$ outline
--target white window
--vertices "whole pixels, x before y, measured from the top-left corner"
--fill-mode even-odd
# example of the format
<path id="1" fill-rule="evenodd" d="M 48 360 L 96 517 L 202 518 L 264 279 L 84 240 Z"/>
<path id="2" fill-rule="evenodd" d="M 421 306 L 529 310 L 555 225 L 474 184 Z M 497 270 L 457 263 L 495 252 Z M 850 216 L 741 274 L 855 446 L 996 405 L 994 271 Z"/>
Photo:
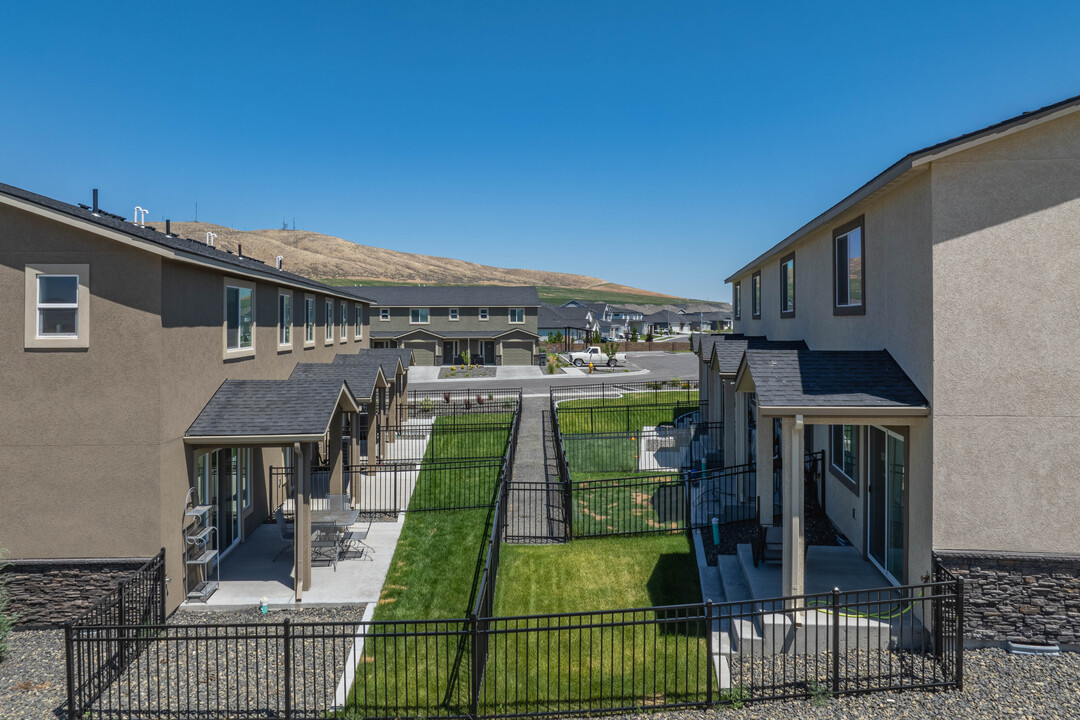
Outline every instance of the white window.
<path id="1" fill-rule="evenodd" d="M 736 321 L 741 319 L 741 282 L 736 282 L 733 286 L 732 302 L 733 308 L 733 316 Z"/>
<path id="2" fill-rule="evenodd" d="M 429 324 L 429 309 L 425 308 L 412 308 L 410 311 L 410 324 Z"/>
<path id="3" fill-rule="evenodd" d="M 390 321 L 390 308 L 380 308 L 380 321 Z"/>
<path id="4" fill-rule="evenodd" d="M 251 480 L 252 470 L 252 452 L 251 448 L 233 449 L 234 457 L 234 465 L 240 477 L 242 504 L 243 509 L 246 510 L 250 508 L 252 504 L 252 484 Z"/>
<path id="5" fill-rule="evenodd" d="M 279 291 L 278 318 L 278 345 L 283 348 L 287 347 L 291 349 L 292 341 L 291 331 L 293 322 L 292 311 L 292 296 L 291 292 Z"/>
<path id="6" fill-rule="evenodd" d="M 795 313 L 795 258 L 794 253 L 782 258 L 780 268 L 780 313 L 781 317 L 793 317 Z"/>
<path id="7" fill-rule="evenodd" d="M 524 308 L 509 308 L 509 323 L 514 324 L 519 324 L 524 323 Z"/>
<path id="8" fill-rule="evenodd" d="M 316 302 L 315 298 L 310 296 L 305 298 L 305 345 L 314 345 L 315 340 L 316 318 Z"/>
<path id="9" fill-rule="evenodd" d="M 340 326 L 339 341 L 343 343 L 347 341 L 347 330 L 348 326 L 347 319 L 347 305 L 344 301 L 338 302 L 339 312 L 339 324 Z"/>
<path id="10" fill-rule="evenodd" d="M 333 316 L 333 312 L 334 304 L 332 300 L 327 300 L 325 303 L 324 315 L 325 329 L 325 339 L 328 343 L 333 341 L 333 327 L 334 323 Z"/>
<path id="11" fill-rule="evenodd" d="M 355 325 L 354 332 L 356 340 L 362 339 L 363 335 L 363 306 L 359 304 L 354 304 L 354 321 Z"/>
<path id="12" fill-rule="evenodd" d="M 25 348 L 88 348 L 89 265 L 55 265 L 26 265 Z"/>
<path id="13" fill-rule="evenodd" d="M 859 463 L 858 426 L 850 425 L 831 425 L 830 430 L 830 462 L 834 473 L 850 483 L 857 492 L 858 486 L 858 469 Z"/>
<path id="14" fill-rule="evenodd" d="M 449 321 L 459 321 L 459 308 L 449 308 Z"/>
<path id="15" fill-rule="evenodd" d="M 488 308 L 480 308 L 478 314 L 479 320 L 484 321 L 488 321 Z"/>
<path id="16" fill-rule="evenodd" d="M 246 282 L 244 285 L 226 285 L 225 309 L 226 347 L 227 351 L 254 350 L 254 287 Z"/>

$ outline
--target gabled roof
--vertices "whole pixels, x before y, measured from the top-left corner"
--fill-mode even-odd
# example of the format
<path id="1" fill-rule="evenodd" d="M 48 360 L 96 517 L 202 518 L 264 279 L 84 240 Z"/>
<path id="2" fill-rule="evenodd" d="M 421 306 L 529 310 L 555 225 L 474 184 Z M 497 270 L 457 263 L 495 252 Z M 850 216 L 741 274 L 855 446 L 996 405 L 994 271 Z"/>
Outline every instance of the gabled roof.
<path id="1" fill-rule="evenodd" d="M 535 307 L 540 305 L 537 289 L 531 286 L 378 286 L 372 285 L 355 288 L 340 288 L 346 292 L 370 299 L 379 306 L 400 307 Z"/>
<path id="2" fill-rule="evenodd" d="M 687 317 L 680 314 L 669 310 L 662 310 L 645 316 L 643 320 L 648 323 L 670 323 L 668 324 L 687 322 Z"/>
<path id="3" fill-rule="evenodd" d="M 719 375 L 734 377 L 738 371 L 745 352 L 749 349 L 762 349 L 769 348 L 778 349 L 807 350 L 807 345 L 802 341 L 771 341 L 763 336 L 748 336 L 730 333 L 726 334 L 698 335 L 699 349 L 697 353 L 702 360 L 715 367 Z"/>
<path id="4" fill-rule="evenodd" d="M 403 330 L 391 331 L 371 331 L 371 337 L 381 339 L 395 339 L 399 340 L 415 334 L 424 334 L 441 339 L 492 339 L 515 333 L 519 333 L 538 338 L 538 334 L 527 330 L 522 327 L 516 327 L 498 332 L 486 331 L 466 331 L 444 330 L 434 330 L 427 327 Z"/>
<path id="5" fill-rule="evenodd" d="M 362 368 L 380 367 L 384 378 L 388 381 L 394 378 L 398 372 L 408 370 L 412 357 L 413 350 L 407 348 L 363 348 L 352 354 L 337 354 L 332 362 L 336 365 L 344 365 Z"/>
<path id="6" fill-rule="evenodd" d="M 725 279 L 725 283 L 729 283 L 773 256 L 782 252 L 823 225 L 852 209 L 858 203 L 898 181 L 902 176 L 924 170 L 928 164 L 934 161 L 1041 123 L 1063 117 L 1080 109 L 1080 96 L 1075 96 L 1036 110 L 1028 112 L 975 131 L 915 151 L 905 156 L 836 204 L 748 263 Z"/>
<path id="7" fill-rule="evenodd" d="M 207 245 L 204 241 L 184 238 L 159 232 L 152 226 L 143 227 L 102 211 L 95 214 L 91 209 L 66 203 L 9 185 L 0 183 L 0 202 L 78 227 L 129 244 L 134 245 L 181 262 L 187 262 L 214 268 L 224 273 L 270 281 L 276 284 L 315 291 L 332 296 L 367 302 L 371 302 L 361 293 L 352 294 L 296 274 L 283 270 L 248 257 L 241 256 Z"/>
<path id="8" fill-rule="evenodd" d="M 771 410 L 799 411 L 803 414 L 828 414 L 837 409 L 849 413 L 856 410 L 883 415 L 928 415 L 928 401 L 886 350 L 874 351 L 812 351 L 805 349 L 779 349 L 775 348 L 747 348 L 737 376 L 736 388 L 742 391 L 749 389 L 756 393 L 759 408 L 767 413 Z"/>
<path id="9" fill-rule="evenodd" d="M 320 380 L 346 382 L 358 402 L 370 401 L 376 388 L 386 386 L 386 375 L 380 364 L 376 361 L 372 363 L 337 363 L 336 358 L 334 363 L 297 363 L 289 379 Z"/>
<path id="10" fill-rule="evenodd" d="M 309 378 L 295 378 L 287 380 L 225 380 L 184 435 L 187 443 L 195 444 L 223 439 L 256 444 L 317 441 L 325 435 L 335 412 L 340 404 L 353 413 L 358 410 L 351 390 L 345 381 Z"/>

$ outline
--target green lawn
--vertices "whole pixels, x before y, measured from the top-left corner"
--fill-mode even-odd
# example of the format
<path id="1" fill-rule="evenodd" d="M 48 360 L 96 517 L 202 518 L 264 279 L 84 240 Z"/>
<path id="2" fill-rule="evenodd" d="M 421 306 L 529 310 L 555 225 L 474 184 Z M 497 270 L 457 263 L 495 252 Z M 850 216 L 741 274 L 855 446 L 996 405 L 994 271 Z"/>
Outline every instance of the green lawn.
<path id="1" fill-rule="evenodd" d="M 468 459 L 490 457 L 501 457 L 505 452 L 513 418 L 513 413 L 497 413 L 471 414 L 440 417 L 436 419 L 430 440 L 425 453 L 425 460 Z"/>
<path id="2" fill-rule="evenodd" d="M 699 401 L 698 391 L 674 390 L 670 391 L 650 391 L 624 394 L 619 398 L 571 400 L 560 402 L 558 408 L 560 430 L 564 435 L 580 433 L 636 432 L 643 427 L 671 423 L 678 417 L 697 408 Z"/>
<path id="3" fill-rule="evenodd" d="M 597 480 L 585 482 L 575 479 L 573 494 L 573 538 L 602 536 L 617 533 L 657 533 L 679 529 L 686 524 L 686 487 L 678 475 L 663 475 L 641 473 L 638 480 L 621 480 L 617 484 Z"/>
<path id="4" fill-rule="evenodd" d="M 603 612 L 551 619 L 497 621 L 495 628 L 517 632 L 495 634 L 490 645 L 483 694 L 486 706 L 504 712 L 579 711 L 598 701 L 609 707 L 641 708 L 661 703 L 692 702 L 704 699 L 706 665 L 705 626 L 699 619 L 685 620 L 689 611 L 640 611 L 632 613 Z M 565 613 L 702 602 L 695 558 L 684 534 L 628 538 L 614 537 L 545 546 L 504 546 L 495 605 L 498 614 Z M 492 667 L 507 668 L 501 673 L 492 673 Z"/>

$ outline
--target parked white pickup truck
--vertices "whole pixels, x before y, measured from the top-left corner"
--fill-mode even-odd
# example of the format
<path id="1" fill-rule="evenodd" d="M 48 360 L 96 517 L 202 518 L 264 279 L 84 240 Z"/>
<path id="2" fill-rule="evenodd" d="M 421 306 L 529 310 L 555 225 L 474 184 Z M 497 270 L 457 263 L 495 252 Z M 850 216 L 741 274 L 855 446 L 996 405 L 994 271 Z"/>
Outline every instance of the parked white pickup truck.
<path id="1" fill-rule="evenodd" d="M 625 363 L 625 353 L 616 353 L 610 357 L 598 346 L 591 346 L 582 351 L 574 351 L 569 354 L 570 361 L 576 366 L 580 367 L 588 364 L 599 365 L 606 365 L 610 367 L 614 367 L 619 363 Z"/>

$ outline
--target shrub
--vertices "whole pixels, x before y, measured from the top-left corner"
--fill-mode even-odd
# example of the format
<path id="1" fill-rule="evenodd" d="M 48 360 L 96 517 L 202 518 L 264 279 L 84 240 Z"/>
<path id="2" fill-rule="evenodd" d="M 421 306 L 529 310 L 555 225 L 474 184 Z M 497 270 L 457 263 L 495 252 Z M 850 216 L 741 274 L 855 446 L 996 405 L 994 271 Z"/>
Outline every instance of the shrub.
<path id="1" fill-rule="evenodd" d="M 0 660 L 2 662 L 8 650 L 9 635 L 16 620 L 15 614 L 9 611 L 10 599 L 7 591 L 6 584 L 7 578 L 0 574 Z M 5 566 L 3 559 L 3 550 L 0 548 L 0 573 Z"/>
<path id="2" fill-rule="evenodd" d="M 462 365 L 467 368 L 471 365 L 471 352 L 467 349 L 461 353 Z"/>

